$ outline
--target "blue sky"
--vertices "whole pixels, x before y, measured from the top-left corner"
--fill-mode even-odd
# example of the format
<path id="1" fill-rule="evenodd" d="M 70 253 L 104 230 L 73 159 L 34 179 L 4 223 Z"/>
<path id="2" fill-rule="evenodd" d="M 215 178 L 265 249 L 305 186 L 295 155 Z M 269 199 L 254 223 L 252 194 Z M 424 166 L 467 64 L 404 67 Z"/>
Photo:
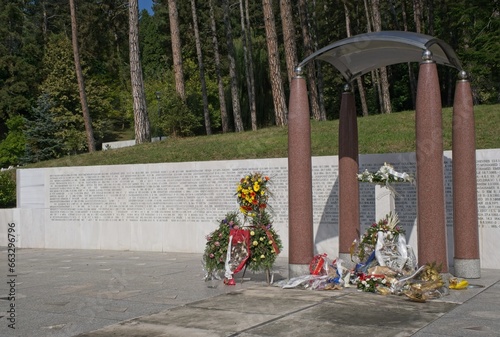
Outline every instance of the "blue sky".
<path id="1" fill-rule="evenodd" d="M 152 9 L 151 11 L 152 4 L 152 0 L 138 0 L 139 13 L 143 9 L 147 9 L 152 15 Z"/>

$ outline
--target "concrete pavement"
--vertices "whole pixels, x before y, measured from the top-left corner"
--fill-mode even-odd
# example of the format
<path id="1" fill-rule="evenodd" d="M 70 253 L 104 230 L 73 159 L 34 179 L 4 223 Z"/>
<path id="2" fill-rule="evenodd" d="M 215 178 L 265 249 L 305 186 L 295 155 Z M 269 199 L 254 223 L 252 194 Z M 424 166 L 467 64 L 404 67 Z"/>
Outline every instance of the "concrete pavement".
<path id="1" fill-rule="evenodd" d="M 16 250 L 15 281 L 15 329 L 9 328 L 10 306 L 9 295 L 12 291 L 6 248 L 1 248 L 0 273 L 0 317 L 0 336 L 75 336 L 86 337 L 119 336 L 237 336 L 248 337 L 271 336 L 500 336 L 500 270 L 483 270 L 481 279 L 468 281 L 481 287 L 450 291 L 450 295 L 424 303 L 411 302 L 402 297 L 393 295 L 385 296 L 359 292 L 352 288 L 333 291 L 316 291 L 279 288 L 265 285 L 265 275 L 246 273 L 244 282 L 232 287 L 224 286 L 221 281 L 204 282 L 200 254 L 115 251 L 24 249 Z M 287 259 L 278 259 L 274 280 L 287 279 Z"/>

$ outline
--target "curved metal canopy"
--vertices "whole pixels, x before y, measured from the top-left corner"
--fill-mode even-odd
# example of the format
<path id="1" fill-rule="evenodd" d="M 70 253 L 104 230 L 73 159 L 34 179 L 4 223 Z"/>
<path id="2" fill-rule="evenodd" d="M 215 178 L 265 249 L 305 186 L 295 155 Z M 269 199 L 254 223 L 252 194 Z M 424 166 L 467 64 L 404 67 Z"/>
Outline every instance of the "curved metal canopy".
<path id="1" fill-rule="evenodd" d="M 327 46 L 315 52 L 303 60 L 298 66 L 302 68 L 309 62 L 316 59 L 328 62 L 338 69 L 346 80 L 350 81 L 372 70 L 386 66 L 401 63 L 422 61 L 423 52 L 427 50 L 432 53 L 432 59 L 439 64 L 450 66 L 462 70 L 460 62 L 454 51 L 448 44 L 441 40 L 427 35 L 412 32 L 398 31 L 383 31 L 377 32 L 362 34 L 341 40 Z"/>

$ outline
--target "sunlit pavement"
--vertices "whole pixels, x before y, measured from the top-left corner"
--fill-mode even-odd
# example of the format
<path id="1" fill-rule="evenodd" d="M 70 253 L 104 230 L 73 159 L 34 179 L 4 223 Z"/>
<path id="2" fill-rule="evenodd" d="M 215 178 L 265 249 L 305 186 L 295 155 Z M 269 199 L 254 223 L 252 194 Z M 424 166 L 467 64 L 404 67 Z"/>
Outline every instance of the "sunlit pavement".
<path id="1" fill-rule="evenodd" d="M 265 275 L 247 272 L 243 280 L 239 274 L 236 286 L 224 286 L 221 281 L 204 282 L 200 254 L 83 250 L 24 249 L 16 251 L 15 303 L 15 330 L 9 327 L 10 292 L 6 250 L 2 249 L 1 277 L 5 280 L 0 287 L 0 336 L 177 336 L 428 336 L 500 336 L 500 270 L 482 270 L 482 278 L 468 281 L 479 286 L 463 290 L 450 291 L 449 296 L 423 303 L 411 302 L 406 297 L 391 295 L 386 296 L 360 292 L 354 288 L 326 291 L 287 289 L 266 285 Z M 273 279 L 287 279 L 287 259 L 278 259 Z"/>

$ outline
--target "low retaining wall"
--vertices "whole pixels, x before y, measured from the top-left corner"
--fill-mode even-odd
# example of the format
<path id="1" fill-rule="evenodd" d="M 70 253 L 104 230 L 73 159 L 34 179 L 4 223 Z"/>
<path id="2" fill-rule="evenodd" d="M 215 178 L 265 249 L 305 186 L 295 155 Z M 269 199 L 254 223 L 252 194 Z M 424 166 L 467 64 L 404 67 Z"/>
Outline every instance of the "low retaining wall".
<path id="1" fill-rule="evenodd" d="M 272 197 L 268 200 L 273 212 L 274 225 L 282 239 L 284 248 L 281 256 L 288 256 L 288 189 L 287 158 L 273 159 L 195 162 L 130 165 L 21 169 L 17 171 L 18 209 L 0 210 L 0 245 L 7 245 L 7 223 L 16 223 L 17 247 L 28 248 L 60 248 L 130 250 L 202 253 L 205 245 L 205 236 L 215 229 L 226 213 L 238 209 L 235 195 L 237 182 L 246 174 L 259 171 L 271 177 Z M 496 257 L 496 246 L 500 239 L 500 150 L 477 150 L 477 168 L 481 267 L 500 269 L 500 260 Z M 338 253 L 338 156 L 312 157 L 313 171 L 314 236 L 315 251 L 335 257 Z M 409 243 L 416 251 L 417 245 L 416 214 L 416 189 L 414 185 L 403 183 L 394 186 L 397 193 L 394 206 Z M 376 171 L 385 162 L 392 164 L 397 172 L 416 173 L 415 153 L 360 155 L 360 170 Z M 449 262 L 453 262 L 453 225 L 451 165 L 452 161 L 451 151 L 444 152 L 446 204 Z M 375 185 L 361 182 L 360 189 L 361 232 L 376 220 L 376 208 Z"/>

